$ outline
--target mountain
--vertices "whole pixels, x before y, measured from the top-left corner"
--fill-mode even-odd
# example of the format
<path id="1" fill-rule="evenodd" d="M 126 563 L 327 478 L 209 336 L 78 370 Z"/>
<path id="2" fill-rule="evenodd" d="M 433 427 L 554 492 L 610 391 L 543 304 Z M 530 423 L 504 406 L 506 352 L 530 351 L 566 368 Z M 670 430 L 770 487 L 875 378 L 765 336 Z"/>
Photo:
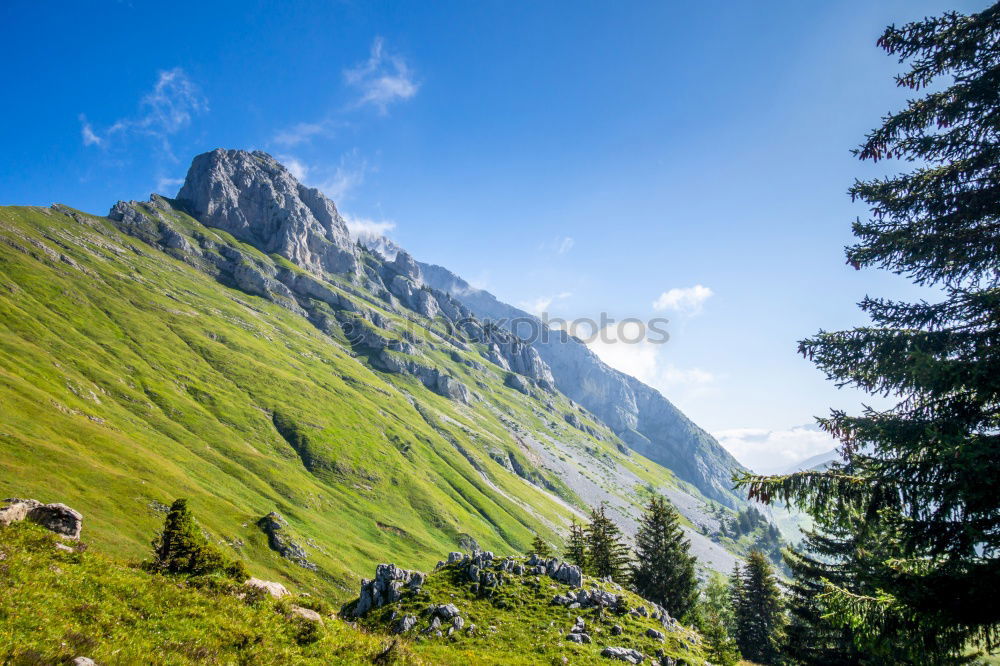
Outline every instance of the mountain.
<path id="1" fill-rule="evenodd" d="M 730 507 L 738 506 L 741 500 L 732 491 L 731 472 L 746 469 L 708 433 L 696 425 L 659 392 L 631 376 L 608 367 L 581 341 L 563 331 L 550 329 L 538 318 L 524 311 L 501 302 L 488 292 L 473 288 L 465 281 L 441 266 L 421 264 L 425 281 L 434 288 L 451 295 L 481 319 L 496 321 L 509 330 L 530 337 L 533 346 L 551 370 L 558 390 L 592 412 L 632 449 L 670 469 L 705 495 Z M 382 247 L 372 242 L 369 247 Z"/>
<path id="2" fill-rule="evenodd" d="M 841 461 L 842 457 L 837 448 L 812 456 L 804 460 L 798 462 L 784 470 L 782 474 L 789 474 L 804 471 L 825 469 L 831 462 Z"/>
<path id="3" fill-rule="evenodd" d="M 495 322 L 481 303 L 487 297 L 442 288 L 441 269 L 420 264 L 398 247 L 391 259 L 354 243 L 336 206 L 318 191 L 301 185 L 279 162 L 263 152 L 217 150 L 195 158 L 177 197 L 117 203 L 105 217 L 63 207 L 0 207 L 0 405 L 0 494 L 67 503 L 87 516 L 89 537 L 115 555 L 142 558 L 170 500 L 186 496 L 210 537 L 260 576 L 283 580 L 298 589 L 343 599 L 376 560 L 429 569 L 437 553 L 479 547 L 502 553 L 523 552 L 536 533 L 559 545 L 569 521 L 601 502 L 629 534 L 651 492 L 668 495 L 686 517 L 694 551 L 705 566 L 728 571 L 734 555 L 702 534 L 716 531 L 718 503 L 738 504 L 724 486 L 735 461 L 655 391 L 602 365 L 583 345 L 565 339 L 566 353 L 522 340 Z"/>

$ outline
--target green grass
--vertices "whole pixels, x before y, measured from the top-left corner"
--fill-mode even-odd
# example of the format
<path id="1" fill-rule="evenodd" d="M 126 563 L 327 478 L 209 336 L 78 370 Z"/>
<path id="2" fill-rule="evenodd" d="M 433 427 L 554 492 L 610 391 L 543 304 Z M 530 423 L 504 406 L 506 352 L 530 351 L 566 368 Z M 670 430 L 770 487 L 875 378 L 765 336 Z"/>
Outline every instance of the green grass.
<path id="1" fill-rule="evenodd" d="M 22 523 L 0 529 L 0 662 L 14 664 L 45 664 L 66 663 L 78 656 L 90 657 L 100 664 L 190 664 L 194 663 L 329 664 L 369 664 L 392 643 L 387 637 L 367 634 L 327 614 L 313 641 L 309 636 L 308 625 L 288 614 L 289 604 L 323 606 L 307 598 L 273 601 L 269 596 L 239 598 L 232 586 L 213 581 L 155 575 L 90 550 L 67 552 L 56 549 L 57 537 L 34 525 Z M 413 656 L 405 644 L 398 644 L 389 663 L 414 664 L 424 662 Z"/>
<path id="2" fill-rule="evenodd" d="M 599 655 L 604 646 L 633 648 L 650 657 L 662 650 L 664 654 L 688 664 L 704 664 L 697 634 L 683 626 L 672 632 L 653 619 L 592 609 L 570 609 L 550 603 L 554 595 L 567 595 L 571 588 L 546 576 L 504 574 L 506 582 L 498 587 L 490 599 L 471 592 L 466 564 L 451 564 L 430 573 L 421 593 L 405 592 L 402 601 L 371 611 L 360 623 L 371 631 L 390 629 L 392 613 L 417 615 L 419 624 L 406 636 L 412 639 L 412 652 L 434 663 L 517 664 L 618 664 Z M 477 630 L 471 634 L 463 629 L 450 636 L 436 637 L 419 633 L 428 623 L 427 606 L 450 603 L 457 606 L 466 624 L 475 624 Z M 649 603 L 634 594 L 587 577 L 583 583 L 586 588 L 598 587 L 626 597 L 629 610 L 643 605 L 651 610 Z M 591 644 L 577 644 L 564 639 L 578 617 L 583 617 L 592 640 Z M 644 636 L 647 629 L 658 629 L 666 635 L 663 642 Z M 623 628 L 622 635 L 611 636 L 611 627 L 617 624 Z"/>
<path id="3" fill-rule="evenodd" d="M 641 479 L 637 488 L 612 488 L 639 509 L 643 488 L 679 485 L 670 471 L 639 456 L 618 453 L 613 434 L 598 424 L 605 442 L 567 426 L 561 415 L 575 408 L 561 395 L 524 396 L 504 386 L 502 372 L 476 370 L 454 360 L 429 321 L 418 335 L 423 362 L 440 367 L 468 385 L 479 397 L 466 407 L 430 392 L 412 377 L 376 372 L 339 337 L 322 333 L 304 318 L 269 301 L 224 286 L 202 270 L 117 231 L 108 219 L 46 208 L 0 207 L 0 495 L 66 503 L 84 514 L 84 538 L 117 557 L 144 557 L 163 517 L 156 507 L 184 496 L 205 530 L 231 556 L 243 560 L 254 576 L 281 581 L 293 589 L 343 601 L 356 592 L 358 579 L 380 560 L 427 570 L 466 533 L 493 552 L 524 551 L 536 532 L 558 545 L 573 506 L 583 510 L 584 502 L 550 472 L 537 466 L 517 438 L 527 433 L 542 443 L 557 438 L 582 452 L 581 472 L 593 476 L 602 464 L 624 464 Z M 318 571 L 305 570 L 271 552 L 255 521 L 272 510 L 288 519 L 290 536 L 305 547 Z M 275 260 L 179 213 L 165 213 L 194 246 L 194 234 L 236 247 L 263 264 Z M 399 325 L 421 319 L 364 302 L 359 287 L 335 275 L 330 286 Z M 553 494 L 516 476 L 490 454 L 507 451 L 555 486 Z"/>

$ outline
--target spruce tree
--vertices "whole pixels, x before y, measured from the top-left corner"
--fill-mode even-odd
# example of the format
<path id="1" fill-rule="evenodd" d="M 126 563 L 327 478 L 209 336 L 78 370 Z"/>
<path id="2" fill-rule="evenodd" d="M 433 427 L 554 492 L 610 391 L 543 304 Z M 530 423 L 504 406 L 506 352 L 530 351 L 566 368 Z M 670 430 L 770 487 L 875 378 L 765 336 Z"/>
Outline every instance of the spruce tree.
<path id="1" fill-rule="evenodd" d="M 849 194 L 869 206 L 870 216 L 853 224 L 858 242 L 847 249 L 848 263 L 856 269 L 879 267 L 938 291 L 928 300 L 911 303 L 866 297 L 859 305 L 873 323 L 841 332 L 822 332 L 800 344 L 800 351 L 840 385 L 895 398 L 895 406 L 882 410 L 867 408 L 857 416 L 834 410 L 820 425 L 841 441 L 845 462 L 822 471 L 808 471 L 780 477 L 741 477 L 751 497 L 767 502 L 778 499 L 795 503 L 823 523 L 851 528 L 850 540 L 864 556 L 845 560 L 846 574 L 857 589 L 831 582 L 823 593 L 832 618 L 852 630 L 858 648 L 877 655 L 886 635 L 909 636 L 907 643 L 925 651 L 921 663 L 941 663 L 964 652 L 971 640 L 995 645 L 1000 636 L 1000 496 L 994 487 L 1000 475 L 1000 96 L 1000 3 L 968 17 L 954 12 L 885 30 L 877 45 L 909 66 L 896 80 L 898 86 L 925 93 L 885 118 L 855 153 L 862 161 L 898 160 L 911 170 L 853 184 Z M 863 517 L 849 524 L 837 519 L 848 514 Z"/>
<path id="2" fill-rule="evenodd" d="M 770 564 L 762 552 L 754 550 L 748 556 L 744 567 L 735 572 L 736 579 L 734 586 L 734 636 L 742 656 L 746 659 L 760 664 L 769 665 L 778 663 L 781 657 L 781 648 L 783 640 L 784 616 L 783 600 Z"/>
<path id="3" fill-rule="evenodd" d="M 697 579 L 695 572 L 695 558 L 690 555 L 690 543 L 684 535 L 676 509 L 663 498 L 655 497 L 648 504 L 636 537 L 636 564 L 632 576 L 632 586 L 638 594 L 662 606 L 674 617 L 686 618 L 693 609 L 698 599 Z"/>
<path id="4" fill-rule="evenodd" d="M 729 587 L 722 576 L 714 574 L 709 579 L 701 592 L 693 617 L 694 623 L 703 639 L 703 648 L 705 656 L 709 662 L 718 666 L 735 666 L 740 658 L 738 648 L 731 634 L 733 623 L 733 612 Z"/>
<path id="5" fill-rule="evenodd" d="M 528 554 L 535 554 L 543 558 L 548 558 L 552 555 L 552 551 L 550 545 L 536 533 L 534 537 Z"/>
<path id="6" fill-rule="evenodd" d="M 589 569 L 587 559 L 587 551 L 586 536 L 583 527 L 573 519 L 571 523 L 564 558 L 571 563 L 580 567 L 584 571 L 589 573 Z"/>
<path id="7" fill-rule="evenodd" d="M 246 579 L 248 575 L 242 563 L 227 558 L 205 538 L 196 525 L 184 499 L 177 499 L 173 503 L 165 519 L 163 530 L 152 543 L 153 551 L 153 562 L 147 565 L 149 569 L 171 574 L 188 574 L 192 575 L 221 574 L 241 581 Z"/>
<path id="8" fill-rule="evenodd" d="M 599 578 L 609 578 L 619 583 L 625 583 L 628 576 L 630 557 L 621 532 L 617 526 L 606 514 L 604 505 L 591 511 L 590 522 L 585 529 L 587 570 L 590 574 Z"/>

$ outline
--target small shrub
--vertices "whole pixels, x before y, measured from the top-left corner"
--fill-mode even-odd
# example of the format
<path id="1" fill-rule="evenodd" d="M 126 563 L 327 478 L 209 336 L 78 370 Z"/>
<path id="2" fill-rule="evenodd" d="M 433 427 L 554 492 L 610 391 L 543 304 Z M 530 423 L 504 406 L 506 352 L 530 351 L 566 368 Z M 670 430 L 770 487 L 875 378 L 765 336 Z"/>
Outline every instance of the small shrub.
<path id="1" fill-rule="evenodd" d="M 163 531 L 152 543 L 155 558 L 147 567 L 152 570 L 172 574 L 185 574 L 199 576 L 218 574 L 241 581 L 247 578 L 248 574 L 242 562 L 228 558 L 208 541 L 197 528 L 184 499 L 177 499 L 173 503 L 165 520 Z"/>

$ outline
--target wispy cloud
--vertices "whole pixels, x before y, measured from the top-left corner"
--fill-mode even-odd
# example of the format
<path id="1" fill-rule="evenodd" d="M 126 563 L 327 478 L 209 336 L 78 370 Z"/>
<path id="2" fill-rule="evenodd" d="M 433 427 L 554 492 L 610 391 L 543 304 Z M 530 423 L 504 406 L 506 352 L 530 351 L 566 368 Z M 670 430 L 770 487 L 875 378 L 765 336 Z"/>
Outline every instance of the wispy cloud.
<path id="1" fill-rule="evenodd" d="M 671 310 L 690 315 L 700 314 L 704 303 L 714 294 L 711 289 L 699 284 L 691 287 L 679 288 L 672 288 L 664 292 L 653 302 L 652 307 L 657 311 Z"/>
<path id="2" fill-rule="evenodd" d="M 81 123 L 81 134 L 84 145 L 104 147 L 117 138 L 135 135 L 152 137 L 160 142 L 164 155 L 173 159 L 169 138 L 190 125 L 194 115 L 208 110 L 207 101 L 198 88 L 180 67 L 160 72 L 152 89 L 140 99 L 138 113 L 134 116 L 118 119 L 104 131 L 97 131 L 82 113 L 79 118 Z"/>
<path id="3" fill-rule="evenodd" d="M 103 141 L 94 131 L 92 125 L 87 120 L 84 114 L 79 114 L 79 120 L 81 124 L 81 134 L 84 145 L 89 146 L 95 145 L 100 146 Z"/>
<path id="4" fill-rule="evenodd" d="M 376 220 L 369 218 L 357 217 L 346 214 L 343 214 L 347 227 L 353 238 L 380 236 L 384 236 L 397 227 L 396 223 L 390 220 Z"/>
<path id="5" fill-rule="evenodd" d="M 756 428 L 741 428 L 724 430 L 712 433 L 720 443 L 742 463 L 753 470 L 762 473 L 781 473 L 810 457 L 835 449 L 838 444 L 829 434 L 813 425 L 802 425 L 783 430 L 771 430 Z"/>
<path id="6" fill-rule="evenodd" d="M 341 157 L 340 163 L 333 169 L 332 173 L 316 181 L 314 186 L 321 190 L 330 198 L 337 202 L 347 199 L 355 189 L 363 183 L 368 169 L 367 161 L 357 156 L 356 150 Z"/>
<path id="7" fill-rule="evenodd" d="M 313 123 L 301 122 L 280 131 L 274 136 L 273 140 L 276 144 L 287 147 L 293 147 L 311 141 L 314 137 L 321 136 L 329 136 L 333 134 L 334 123 L 331 121 L 322 121 Z"/>
<path id="8" fill-rule="evenodd" d="M 572 293 L 567 291 L 551 296 L 544 296 L 536 298 L 532 300 L 518 302 L 518 306 L 522 309 L 537 316 L 540 316 L 548 312 L 552 304 L 557 301 L 564 300 L 571 297 Z"/>
<path id="9" fill-rule="evenodd" d="M 370 104 L 376 107 L 381 114 L 385 114 L 392 103 L 412 98 L 417 93 L 419 86 L 407 64 L 401 57 L 388 53 L 380 36 L 373 41 L 368 60 L 344 71 L 345 81 L 361 93 L 355 105 L 360 106 Z"/>
<path id="10" fill-rule="evenodd" d="M 293 156 L 285 155 L 280 155 L 276 157 L 289 171 L 298 181 L 306 183 L 310 170 L 309 166 L 299 159 Z"/>
<path id="11" fill-rule="evenodd" d="M 584 339 L 590 349 L 609 366 L 627 374 L 658 390 L 672 400 L 702 398 L 715 391 L 716 377 L 710 372 L 697 367 L 681 368 L 668 359 L 665 345 L 654 342 L 642 323 L 630 319 L 598 331 L 596 336 L 593 331 L 573 332 Z"/>
<path id="12" fill-rule="evenodd" d="M 575 243 L 575 241 L 572 237 L 566 236 L 561 239 L 558 243 L 558 246 L 556 250 L 557 254 L 563 255 L 567 253 L 571 250 Z"/>
<path id="13" fill-rule="evenodd" d="M 175 193 L 179 186 L 183 184 L 184 179 L 182 178 L 161 177 L 157 179 L 156 187 L 156 191 L 161 194 L 169 193 L 171 192 Z"/>

